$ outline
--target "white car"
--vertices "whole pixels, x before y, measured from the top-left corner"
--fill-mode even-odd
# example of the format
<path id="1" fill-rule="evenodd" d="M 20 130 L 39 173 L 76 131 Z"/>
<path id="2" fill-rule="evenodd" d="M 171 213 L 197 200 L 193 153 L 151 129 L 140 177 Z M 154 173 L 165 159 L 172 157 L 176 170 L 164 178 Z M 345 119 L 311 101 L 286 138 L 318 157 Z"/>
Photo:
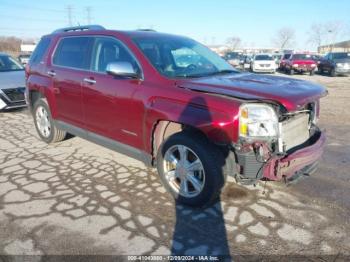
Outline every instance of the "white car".
<path id="1" fill-rule="evenodd" d="M 255 54 L 251 62 L 251 66 L 250 68 L 252 72 L 271 73 L 275 73 L 277 68 L 277 66 L 274 58 L 273 55 L 269 54 Z"/>

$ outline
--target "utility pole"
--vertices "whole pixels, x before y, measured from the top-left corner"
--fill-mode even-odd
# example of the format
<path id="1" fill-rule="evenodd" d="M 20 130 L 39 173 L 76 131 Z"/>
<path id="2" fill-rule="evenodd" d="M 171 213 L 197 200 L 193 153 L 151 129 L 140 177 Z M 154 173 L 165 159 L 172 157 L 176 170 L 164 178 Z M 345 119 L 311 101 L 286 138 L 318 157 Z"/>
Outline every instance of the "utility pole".
<path id="1" fill-rule="evenodd" d="M 70 26 L 72 26 L 72 13 L 73 7 L 70 5 L 69 4 L 66 8 L 67 12 L 68 24 Z"/>
<path id="2" fill-rule="evenodd" d="M 91 14 L 92 8 L 89 6 L 85 8 L 86 12 L 86 14 L 87 24 L 91 24 L 91 19 L 92 21 Z"/>

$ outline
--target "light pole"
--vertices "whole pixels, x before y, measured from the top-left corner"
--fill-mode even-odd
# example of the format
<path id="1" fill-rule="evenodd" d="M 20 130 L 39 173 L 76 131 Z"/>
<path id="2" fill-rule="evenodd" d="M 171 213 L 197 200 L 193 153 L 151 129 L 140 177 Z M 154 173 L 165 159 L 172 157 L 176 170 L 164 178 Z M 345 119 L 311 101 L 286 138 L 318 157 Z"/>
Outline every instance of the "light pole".
<path id="1" fill-rule="evenodd" d="M 334 51 L 333 50 L 333 42 L 332 35 L 333 31 L 332 30 L 328 30 L 328 32 L 330 35 L 330 52 Z"/>

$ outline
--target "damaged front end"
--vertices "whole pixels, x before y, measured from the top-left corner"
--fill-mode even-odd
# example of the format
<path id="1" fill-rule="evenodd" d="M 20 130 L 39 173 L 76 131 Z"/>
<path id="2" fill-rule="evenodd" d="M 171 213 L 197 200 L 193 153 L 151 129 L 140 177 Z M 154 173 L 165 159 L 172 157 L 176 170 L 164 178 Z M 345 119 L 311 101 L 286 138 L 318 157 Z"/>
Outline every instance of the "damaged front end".
<path id="1" fill-rule="evenodd" d="M 282 107 L 272 104 L 262 104 L 258 103 L 250 104 L 245 104 L 241 107 L 239 121 L 239 142 L 233 146 L 231 156 L 232 160 L 236 165 L 234 175 L 237 181 L 246 184 L 250 184 L 262 179 L 273 180 L 283 180 L 286 182 L 294 182 L 305 175 L 311 174 L 316 170 L 318 161 L 322 154 L 326 139 L 324 134 L 316 125 L 318 113 L 318 102 L 313 102 L 294 112 L 288 112 Z"/>

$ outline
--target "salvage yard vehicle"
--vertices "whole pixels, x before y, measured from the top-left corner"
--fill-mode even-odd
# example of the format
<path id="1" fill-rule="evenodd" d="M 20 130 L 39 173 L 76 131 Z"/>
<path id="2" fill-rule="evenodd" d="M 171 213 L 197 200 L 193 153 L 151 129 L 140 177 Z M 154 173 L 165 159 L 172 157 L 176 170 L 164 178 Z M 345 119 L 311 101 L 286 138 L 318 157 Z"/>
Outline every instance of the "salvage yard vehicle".
<path id="1" fill-rule="evenodd" d="M 346 52 L 338 52 L 336 53 L 328 53 L 324 58 L 320 60 L 318 67 L 319 72 L 322 74 L 327 71 L 330 76 L 343 75 L 350 75 L 350 53 Z"/>
<path id="2" fill-rule="evenodd" d="M 296 54 L 292 54 L 288 60 L 286 60 L 285 65 L 285 71 L 291 75 L 292 75 L 296 72 L 301 74 L 307 72 L 311 75 L 314 75 L 317 66 L 315 62 L 310 54 L 302 53 L 294 53 Z"/>
<path id="3" fill-rule="evenodd" d="M 28 63 L 30 59 L 30 55 L 28 54 L 22 54 L 18 56 L 18 61 L 19 61 L 24 65 L 26 65 Z"/>
<path id="4" fill-rule="evenodd" d="M 241 58 L 241 54 L 238 52 L 227 52 L 226 54 L 225 52 L 224 59 L 233 66 L 235 67 L 239 67 L 240 66 Z"/>
<path id="5" fill-rule="evenodd" d="M 26 71 L 27 83 L 26 95 L 38 134 L 42 140 L 48 143 L 62 141 L 68 133 L 78 136 L 143 161 L 146 165 L 157 168 L 162 183 L 179 203 L 199 207 L 205 206 L 217 199 L 228 175 L 234 176 L 239 183 L 256 183 L 258 179 L 291 182 L 315 171 L 325 143 L 325 134 L 316 126 L 320 110 L 320 98 L 326 95 L 326 88 L 316 84 L 294 79 L 239 72 L 219 56 L 203 45 L 189 38 L 149 31 L 113 31 L 96 25 L 58 29 L 49 35 L 43 36 L 32 56 Z M 185 53 L 191 53 L 190 64 L 183 61 L 187 56 L 181 55 L 181 63 L 177 64 L 175 57 Z"/>
<path id="6" fill-rule="evenodd" d="M 18 61 L 12 57 L 4 53 L 0 53 L 0 110 L 3 110 L 16 108 L 27 107 L 24 95 L 25 91 L 25 80 L 24 69 L 22 65 Z"/>
<path id="7" fill-rule="evenodd" d="M 276 71 L 276 63 L 274 57 L 270 54 L 255 54 L 251 62 L 251 66 L 250 68 L 252 72 L 269 73 L 275 73 Z"/>
<path id="8" fill-rule="evenodd" d="M 285 71 L 285 66 L 287 61 L 291 56 L 293 54 L 289 53 L 287 53 L 283 55 L 279 62 L 279 68 L 281 71 Z"/>

